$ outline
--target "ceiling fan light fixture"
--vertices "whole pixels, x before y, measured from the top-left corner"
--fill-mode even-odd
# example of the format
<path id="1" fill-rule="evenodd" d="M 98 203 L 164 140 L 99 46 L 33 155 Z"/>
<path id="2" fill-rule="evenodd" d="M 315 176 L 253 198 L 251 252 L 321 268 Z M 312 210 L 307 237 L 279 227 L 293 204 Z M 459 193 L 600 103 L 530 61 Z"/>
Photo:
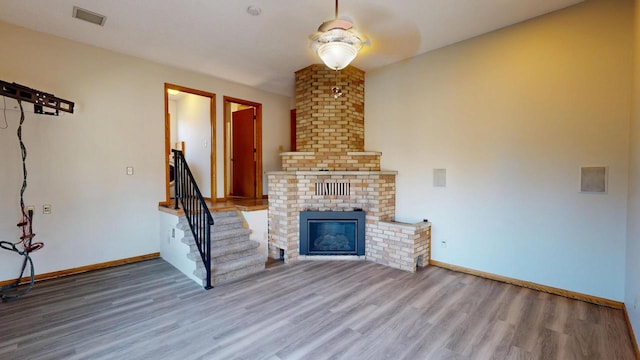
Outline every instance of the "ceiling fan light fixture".
<path id="1" fill-rule="evenodd" d="M 334 70 L 341 70 L 348 66 L 356 57 L 359 49 L 349 43 L 336 41 L 326 43 L 319 46 L 316 51 L 318 55 L 326 66 Z"/>
<path id="2" fill-rule="evenodd" d="M 338 18 L 338 1 L 336 0 L 336 13 L 335 19 L 323 22 L 318 29 L 317 33 L 311 36 L 312 46 L 314 50 L 326 66 L 334 70 L 341 70 L 348 66 L 355 58 L 365 42 L 362 37 L 353 29 L 353 25 L 350 20 Z"/>

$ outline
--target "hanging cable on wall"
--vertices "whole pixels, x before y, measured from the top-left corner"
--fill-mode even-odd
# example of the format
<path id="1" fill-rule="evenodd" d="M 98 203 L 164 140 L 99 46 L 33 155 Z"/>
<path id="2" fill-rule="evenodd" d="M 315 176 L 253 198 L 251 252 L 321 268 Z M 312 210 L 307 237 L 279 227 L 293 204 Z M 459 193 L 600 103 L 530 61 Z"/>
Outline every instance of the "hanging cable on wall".
<path id="1" fill-rule="evenodd" d="M 27 150 L 22 138 L 22 129 L 25 118 L 25 112 L 21 101 L 26 101 L 34 104 L 34 111 L 39 114 L 50 115 L 58 115 L 60 111 L 73 113 L 74 103 L 56 97 L 50 94 L 33 89 L 14 83 L 0 82 L 0 95 L 8 97 L 16 99 L 19 105 L 20 119 L 17 133 L 21 154 L 23 179 L 20 191 L 20 204 L 21 220 L 17 225 L 22 232 L 17 242 L 0 241 L 0 248 L 16 253 L 23 257 L 22 267 L 18 278 L 13 282 L 0 288 L 0 298 L 3 302 L 17 299 L 28 293 L 33 288 L 35 281 L 35 272 L 32 259 L 30 254 L 43 248 L 44 242 L 34 242 L 33 221 L 34 213 L 32 209 L 27 209 L 24 202 L 24 195 L 27 188 L 27 168 L 26 164 Z M 28 265 L 30 273 L 28 285 L 20 284 Z M 0 129 L 5 129 L 9 126 L 4 112 L 5 126 L 0 127 Z M 6 111 L 6 100 L 3 107 Z"/>
<path id="2" fill-rule="evenodd" d="M 3 110 L 4 124 L 2 125 L 0 125 L 0 130 L 3 130 L 8 128 L 8 124 L 6 110 L 6 97 L 3 96 Z"/>
<path id="3" fill-rule="evenodd" d="M 26 166 L 27 150 L 22 138 L 22 128 L 25 118 L 22 102 L 18 100 L 20 108 L 20 122 L 17 131 L 17 135 L 21 151 L 23 179 L 20 191 L 20 208 L 22 217 L 21 221 L 17 225 L 21 230 L 22 234 L 17 242 L 0 241 L 0 248 L 14 252 L 24 257 L 20 274 L 15 282 L 0 288 L 0 298 L 4 301 L 14 300 L 28 293 L 33 287 L 35 280 L 35 273 L 30 253 L 40 249 L 45 245 L 41 242 L 32 242 L 35 235 L 33 232 L 33 210 L 27 210 L 24 203 L 24 196 L 27 186 L 27 170 Z M 28 286 L 21 288 L 20 283 L 28 264 L 30 271 L 30 280 Z"/>

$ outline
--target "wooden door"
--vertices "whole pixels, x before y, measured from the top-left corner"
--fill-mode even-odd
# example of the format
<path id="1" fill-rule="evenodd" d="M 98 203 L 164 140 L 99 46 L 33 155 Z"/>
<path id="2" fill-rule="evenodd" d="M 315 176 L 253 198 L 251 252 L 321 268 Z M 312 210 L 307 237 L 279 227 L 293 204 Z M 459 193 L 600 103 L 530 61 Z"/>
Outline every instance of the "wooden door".
<path id="1" fill-rule="evenodd" d="M 293 152 L 297 151 L 296 136 L 296 131 L 297 127 L 296 122 L 296 109 L 291 109 L 290 112 L 290 151 Z"/>
<path id="2" fill-rule="evenodd" d="M 233 195 L 242 197 L 255 198 L 256 194 L 256 178 L 255 153 L 254 108 L 247 109 L 233 112 L 232 117 L 232 177 Z"/>

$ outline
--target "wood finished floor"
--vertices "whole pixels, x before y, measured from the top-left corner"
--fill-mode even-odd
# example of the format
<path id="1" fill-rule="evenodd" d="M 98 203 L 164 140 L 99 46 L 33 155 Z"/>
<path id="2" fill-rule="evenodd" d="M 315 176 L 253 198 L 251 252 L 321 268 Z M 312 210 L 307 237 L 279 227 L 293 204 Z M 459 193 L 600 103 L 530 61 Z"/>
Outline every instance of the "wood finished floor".
<path id="1" fill-rule="evenodd" d="M 138 263 L 38 283 L 26 297 L 14 302 L 0 304 L 0 359 L 401 359 L 635 359 L 628 331 L 621 311 L 433 267 L 411 274 L 367 262 L 341 262 L 309 261 L 271 267 L 264 272 L 243 280 L 205 291 L 160 258 Z"/>

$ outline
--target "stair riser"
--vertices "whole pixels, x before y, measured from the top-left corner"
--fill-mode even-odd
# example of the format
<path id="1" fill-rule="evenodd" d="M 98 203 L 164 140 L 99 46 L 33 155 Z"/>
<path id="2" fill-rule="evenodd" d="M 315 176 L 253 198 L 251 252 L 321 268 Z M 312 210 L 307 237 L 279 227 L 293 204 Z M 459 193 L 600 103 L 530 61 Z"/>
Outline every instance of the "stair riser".
<path id="1" fill-rule="evenodd" d="M 264 262 L 260 264 L 256 264 L 224 273 L 216 273 L 214 269 L 212 272 L 212 281 L 214 284 L 218 284 L 236 279 L 250 275 L 256 272 L 264 270 L 265 268 Z M 195 276 L 203 280 L 205 279 L 206 273 L 203 268 L 197 268 L 194 272 Z"/>
<path id="2" fill-rule="evenodd" d="M 239 252 L 236 252 L 219 256 L 212 257 L 212 260 L 213 264 L 226 262 L 253 255 L 256 253 L 255 249 L 250 249 L 252 250 L 247 250 Z"/>
<path id="3" fill-rule="evenodd" d="M 229 217 L 229 216 L 233 217 L 238 216 L 238 213 L 235 211 L 220 211 L 218 212 L 213 212 L 212 215 L 214 218 L 219 217 Z"/>
<path id="4" fill-rule="evenodd" d="M 237 237 L 219 240 L 212 240 L 211 244 L 212 250 L 216 248 L 224 247 L 240 243 L 250 240 L 248 236 L 243 236 L 241 237 Z M 181 240 L 184 244 L 189 245 L 192 251 L 197 251 L 197 247 L 195 242 L 193 238 L 187 239 L 183 239 Z"/>
<path id="5" fill-rule="evenodd" d="M 242 258 L 251 256 L 256 254 L 256 248 L 251 248 L 249 249 L 216 255 L 214 253 L 211 258 L 213 264 L 217 264 Z M 193 251 L 187 255 L 189 259 L 196 261 L 201 261 L 200 255 L 198 251 Z"/>
<path id="6" fill-rule="evenodd" d="M 212 236 L 212 242 L 219 243 L 222 241 L 229 239 L 236 239 L 247 238 L 250 236 L 251 232 L 247 230 L 247 231 L 222 232 L 213 233 Z"/>
<path id="7" fill-rule="evenodd" d="M 224 239 L 240 237 L 245 236 L 249 236 L 251 233 L 250 229 L 241 228 L 228 231 L 211 231 L 211 237 L 213 241 Z M 193 235 L 189 229 L 184 234 L 183 238 L 187 240 L 193 240 Z"/>
<path id="8" fill-rule="evenodd" d="M 244 278 L 249 276 L 253 274 L 265 270 L 264 264 L 258 265 L 251 267 L 245 268 L 225 274 L 213 276 L 213 282 L 212 280 L 214 286 L 224 283 Z"/>
<path id="9" fill-rule="evenodd" d="M 235 217 L 238 215 L 237 212 L 233 211 L 226 211 L 222 212 L 211 212 L 212 217 L 214 220 L 217 219 L 231 217 Z M 186 215 L 185 217 L 184 215 L 179 218 L 179 222 L 186 222 L 187 220 Z"/>
<path id="10" fill-rule="evenodd" d="M 234 223 L 237 222 L 243 223 L 243 218 L 237 217 L 235 212 L 225 212 L 223 213 L 212 213 L 212 217 L 214 221 L 214 225 L 221 223 L 226 223 L 230 222 Z M 184 228 L 188 229 L 188 221 L 186 216 L 181 216 L 176 227 L 180 228 Z"/>
<path id="11" fill-rule="evenodd" d="M 225 217 L 221 218 L 214 218 L 214 226 L 226 224 L 237 224 L 235 223 L 243 224 L 244 222 L 242 218 L 238 217 Z"/>
<path id="12" fill-rule="evenodd" d="M 223 262 L 229 260 L 223 260 L 221 261 L 219 260 L 225 256 L 239 253 L 251 255 L 255 254 L 259 246 L 258 242 L 252 241 L 244 241 L 243 243 L 237 244 L 233 244 L 233 246 L 228 246 L 217 248 L 212 248 L 212 259 L 217 259 L 218 262 Z M 194 254 L 194 256 L 200 256 L 197 248 L 193 244 L 190 248 L 190 254 Z"/>
<path id="13" fill-rule="evenodd" d="M 220 275 L 239 270 L 247 267 L 251 267 L 265 263 L 266 259 L 259 255 L 255 253 L 249 257 L 245 257 L 245 259 L 237 259 L 231 262 L 217 262 L 212 263 L 212 274 Z M 204 275 L 204 268 L 202 262 L 198 262 L 196 267 L 196 271 L 201 271 Z"/>
<path id="14" fill-rule="evenodd" d="M 218 242 L 212 243 L 212 252 L 214 255 L 221 254 L 229 253 L 251 249 L 256 249 L 261 245 L 257 241 L 251 240 L 248 238 L 244 238 L 243 240 L 230 244 L 222 245 Z"/>
<path id="15" fill-rule="evenodd" d="M 246 251 L 252 251 L 255 253 L 259 246 L 258 242 L 250 240 L 242 241 L 242 242 L 226 246 L 212 247 L 212 256 L 217 257 L 233 253 L 241 252 Z"/>
<path id="16" fill-rule="evenodd" d="M 258 266 L 265 263 L 267 260 L 263 259 L 259 261 L 254 261 L 248 262 L 243 266 L 235 268 L 228 269 L 224 268 L 218 268 L 217 265 L 220 264 L 224 265 L 224 263 L 213 263 L 212 268 L 212 276 L 217 275 L 217 276 L 240 270 L 241 269 L 249 267 Z M 205 273 L 204 270 L 205 268 L 202 261 L 196 261 L 196 272 L 201 272 L 203 278 Z M 239 259 L 230 260 L 230 261 L 239 260 Z"/>
<path id="17" fill-rule="evenodd" d="M 220 224 L 215 224 L 212 228 L 212 233 L 219 232 L 235 230 L 240 229 L 245 229 L 242 222 L 236 222 L 231 222 Z M 190 232 L 190 228 L 188 224 L 180 225 L 179 223 L 176 227 L 176 228 L 186 233 Z"/>
<path id="18" fill-rule="evenodd" d="M 242 225 L 242 223 L 230 223 L 232 224 L 228 224 L 216 225 L 212 227 L 212 233 L 216 233 L 219 232 L 236 230 L 240 229 L 244 229 Z"/>
<path id="19" fill-rule="evenodd" d="M 230 230 L 223 230 L 212 228 L 211 235 L 213 239 L 220 238 L 225 238 L 242 235 L 250 235 L 252 230 L 244 228 L 238 228 Z M 183 233 L 185 238 L 193 237 L 192 233 L 189 229 Z"/>

